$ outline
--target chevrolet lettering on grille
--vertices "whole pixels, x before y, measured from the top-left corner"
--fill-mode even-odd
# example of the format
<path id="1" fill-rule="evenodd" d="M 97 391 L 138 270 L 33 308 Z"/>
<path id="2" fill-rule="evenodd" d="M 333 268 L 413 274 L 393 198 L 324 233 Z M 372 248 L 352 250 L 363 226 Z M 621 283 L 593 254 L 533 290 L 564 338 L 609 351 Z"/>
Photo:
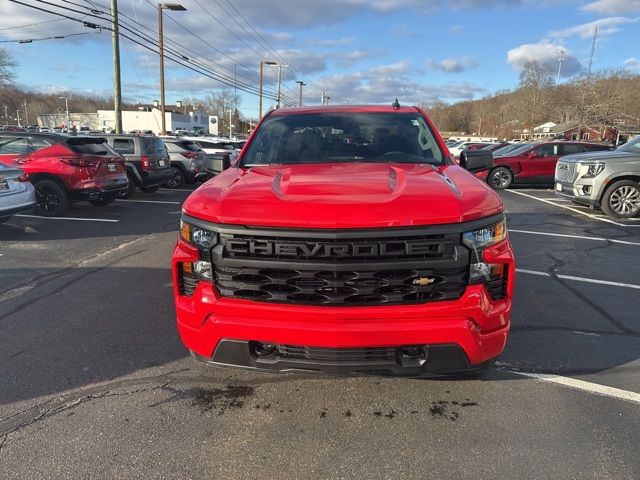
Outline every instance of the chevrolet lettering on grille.
<path id="1" fill-rule="evenodd" d="M 245 254 L 271 256 L 276 255 L 282 256 L 323 258 L 340 257 L 396 256 L 401 255 L 420 255 L 441 252 L 441 244 L 417 240 L 362 243 L 330 243 L 308 242 L 286 242 L 267 240 L 233 239 L 226 242 L 226 250 L 233 254 Z"/>

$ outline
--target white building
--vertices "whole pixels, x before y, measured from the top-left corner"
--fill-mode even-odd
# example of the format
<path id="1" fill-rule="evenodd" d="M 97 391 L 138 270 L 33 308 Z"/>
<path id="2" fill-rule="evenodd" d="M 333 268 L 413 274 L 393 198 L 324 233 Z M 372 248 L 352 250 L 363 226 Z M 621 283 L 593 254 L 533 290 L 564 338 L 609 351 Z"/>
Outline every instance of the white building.
<path id="1" fill-rule="evenodd" d="M 167 132 L 174 132 L 179 129 L 217 134 L 217 120 L 211 123 L 209 115 L 202 109 L 184 105 L 177 101 L 177 105 L 165 105 L 165 123 Z M 135 130 L 146 131 L 151 131 L 157 134 L 161 133 L 161 112 L 157 101 L 152 105 L 139 105 L 137 110 L 122 110 L 122 128 L 124 132 L 130 132 Z M 99 129 L 115 129 L 115 114 L 113 110 L 98 110 Z"/>

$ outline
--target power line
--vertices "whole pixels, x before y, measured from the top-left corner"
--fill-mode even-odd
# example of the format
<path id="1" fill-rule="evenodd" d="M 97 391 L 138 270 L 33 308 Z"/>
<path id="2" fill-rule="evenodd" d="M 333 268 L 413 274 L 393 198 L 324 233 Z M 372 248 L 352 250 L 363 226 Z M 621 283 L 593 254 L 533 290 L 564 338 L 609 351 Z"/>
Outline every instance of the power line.
<path id="1" fill-rule="evenodd" d="M 23 44 L 36 42 L 50 40 L 55 40 L 64 39 L 76 36 L 85 35 L 95 34 L 99 34 L 102 32 L 99 30 L 95 32 L 83 32 L 67 34 L 67 35 L 52 36 L 40 38 L 21 39 L 15 40 L 1 40 L 0 43 L 18 43 Z"/>
<path id="2" fill-rule="evenodd" d="M 54 20 L 50 20 L 39 22 L 23 25 L 11 27 L 7 27 L 0 29 L 0 31 L 4 31 L 8 30 L 17 29 L 27 28 L 32 26 L 36 26 L 50 23 L 62 21 L 64 19 L 56 19 Z"/>
<path id="3" fill-rule="evenodd" d="M 210 69 L 191 60 L 187 57 L 171 49 L 167 49 L 167 57 L 176 63 L 190 70 L 205 76 L 228 86 L 234 85 L 228 78 Z M 122 28 L 131 33 L 135 38 L 121 32 L 121 36 L 146 49 L 155 53 L 158 43 L 142 36 L 133 29 L 123 25 Z M 89 22 L 64 14 L 25 3 L 19 0 L 9 0 L 15 3 L 47 13 L 53 14 L 77 22 L 81 23 L 91 28 L 99 28 L 111 31 L 110 27 L 99 25 Z M 93 13 L 88 14 L 63 6 L 52 4 L 44 0 L 34 0 L 38 2 L 53 6 L 53 7 L 105 20 Z M 246 93 L 257 95 L 257 87 L 245 84 L 239 84 L 237 88 Z M 268 98 L 275 100 L 275 95 L 264 95 Z M 148 44 L 152 44 L 151 48 Z"/>

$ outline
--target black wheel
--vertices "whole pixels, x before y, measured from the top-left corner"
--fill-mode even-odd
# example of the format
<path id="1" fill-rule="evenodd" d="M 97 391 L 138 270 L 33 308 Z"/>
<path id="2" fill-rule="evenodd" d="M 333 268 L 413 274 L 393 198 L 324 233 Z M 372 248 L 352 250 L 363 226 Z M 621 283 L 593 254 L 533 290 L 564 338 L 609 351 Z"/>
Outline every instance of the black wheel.
<path id="1" fill-rule="evenodd" d="M 632 218 L 636 216 L 640 213 L 640 183 L 629 180 L 622 180 L 614 183 L 606 190 L 602 198 L 601 207 L 604 212 L 608 215 L 617 218 Z"/>
<path id="2" fill-rule="evenodd" d="M 166 187 L 174 189 L 182 187 L 186 183 L 186 179 L 184 174 L 180 168 L 172 166 L 173 176 L 172 178 L 168 180 L 165 184 Z"/>
<path id="3" fill-rule="evenodd" d="M 157 186 L 140 187 L 141 191 L 145 193 L 153 193 L 157 191 L 160 187 L 159 185 L 155 185 Z"/>
<path id="4" fill-rule="evenodd" d="M 115 197 L 110 197 L 97 200 L 89 200 L 89 204 L 90 203 L 95 206 L 99 207 L 103 207 L 108 205 L 114 202 L 115 201 Z"/>
<path id="5" fill-rule="evenodd" d="M 65 212 L 68 208 L 70 203 L 65 190 L 60 184 L 53 180 L 46 179 L 35 182 L 34 186 L 36 191 L 36 200 L 38 209 L 40 214 L 47 217 L 59 216 Z"/>
<path id="6" fill-rule="evenodd" d="M 513 173 L 508 168 L 504 167 L 497 167 L 490 172 L 487 180 L 489 185 L 494 189 L 506 189 L 512 184 L 513 180 Z"/>
<path id="7" fill-rule="evenodd" d="M 132 175 L 128 173 L 127 175 L 128 177 L 128 186 L 126 190 L 122 190 L 117 194 L 117 198 L 126 199 L 130 198 L 135 192 L 136 188 L 136 184 L 134 179 Z"/>

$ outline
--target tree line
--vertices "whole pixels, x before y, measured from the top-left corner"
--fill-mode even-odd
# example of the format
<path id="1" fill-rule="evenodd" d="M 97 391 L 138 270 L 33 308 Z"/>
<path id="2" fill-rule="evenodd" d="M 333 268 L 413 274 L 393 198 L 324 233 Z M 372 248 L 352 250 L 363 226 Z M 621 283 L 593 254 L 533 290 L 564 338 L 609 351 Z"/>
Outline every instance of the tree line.
<path id="1" fill-rule="evenodd" d="M 628 125 L 640 125 L 640 103 L 637 98 L 640 87 L 640 75 L 633 74 L 627 70 L 605 70 L 589 74 L 582 74 L 568 82 L 556 85 L 553 73 L 536 62 L 530 62 L 525 65 L 520 74 L 518 87 L 513 90 L 500 91 L 480 99 L 459 102 L 454 104 L 439 103 L 424 106 L 439 130 L 483 135 L 501 138 L 510 138 L 525 129 L 531 132 L 534 127 L 550 121 L 556 123 L 575 122 L 578 127 L 605 126 L 617 119 L 625 119 Z"/>

